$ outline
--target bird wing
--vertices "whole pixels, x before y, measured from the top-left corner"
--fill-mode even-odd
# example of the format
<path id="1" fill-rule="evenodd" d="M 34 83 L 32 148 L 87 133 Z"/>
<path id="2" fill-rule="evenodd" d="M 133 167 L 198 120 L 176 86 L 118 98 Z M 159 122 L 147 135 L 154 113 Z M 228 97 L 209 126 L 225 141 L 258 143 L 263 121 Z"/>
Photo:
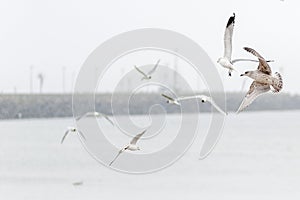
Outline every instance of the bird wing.
<path id="1" fill-rule="evenodd" d="M 64 135 L 61 140 L 61 145 L 63 143 L 67 135 L 69 134 L 70 130 L 68 129 L 64 134 Z"/>
<path id="2" fill-rule="evenodd" d="M 130 144 L 135 145 L 137 142 L 146 131 L 145 129 L 143 132 L 137 135 L 131 140 Z"/>
<path id="3" fill-rule="evenodd" d="M 232 14 L 234 15 L 230 17 L 227 23 L 224 36 L 224 57 L 225 57 L 229 60 L 231 60 L 232 50 L 232 39 L 234 26 L 235 20 L 235 13 Z"/>
<path id="4" fill-rule="evenodd" d="M 124 148 L 120 150 L 114 159 L 110 162 L 109 166 L 111 166 L 114 162 L 119 156 L 121 153 L 125 151 L 125 148 Z"/>
<path id="5" fill-rule="evenodd" d="M 237 113 L 241 112 L 243 110 L 251 104 L 256 98 L 264 93 L 269 91 L 270 90 L 270 86 L 267 84 L 262 84 L 258 82 L 254 81 L 253 81 L 248 92 L 242 102 L 239 108 L 238 109 Z"/>
<path id="6" fill-rule="evenodd" d="M 134 66 L 136 70 L 144 76 L 147 77 L 147 74 L 146 74 L 136 66 Z"/>
<path id="7" fill-rule="evenodd" d="M 260 62 L 258 60 L 250 59 L 244 59 L 240 58 L 242 59 L 235 59 L 230 62 L 233 64 L 237 62 L 245 61 L 256 62 Z"/>
<path id="8" fill-rule="evenodd" d="M 161 94 L 161 95 L 169 100 L 174 101 L 175 101 L 175 99 L 171 97 L 164 94 Z"/>
<path id="9" fill-rule="evenodd" d="M 203 95 L 192 95 L 194 96 L 190 96 L 180 97 L 176 99 L 179 101 L 192 99 L 196 99 L 200 98 L 200 99 L 204 97 L 207 97 Z"/>
<path id="10" fill-rule="evenodd" d="M 150 75 L 154 73 L 158 66 L 160 61 L 160 58 L 155 65 L 148 73 L 148 75 Z"/>
<path id="11" fill-rule="evenodd" d="M 265 59 L 257 52 L 253 49 L 248 47 L 244 47 L 244 51 L 245 50 L 250 53 L 257 57 L 259 59 L 259 63 L 258 70 L 269 75 L 271 75 L 272 72 L 270 67 Z"/>
<path id="12" fill-rule="evenodd" d="M 218 111 L 224 115 L 227 115 L 227 112 L 223 111 L 214 101 L 210 96 L 209 98 L 208 96 L 207 101 L 209 101 L 214 108 Z"/>
<path id="13" fill-rule="evenodd" d="M 233 64 L 237 62 L 244 61 L 256 62 L 260 62 L 257 60 L 251 59 L 247 59 L 242 58 L 238 59 L 235 59 L 230 62 Z M 274 60 L 266 60 L 266 62 L 274 62 Z"/>

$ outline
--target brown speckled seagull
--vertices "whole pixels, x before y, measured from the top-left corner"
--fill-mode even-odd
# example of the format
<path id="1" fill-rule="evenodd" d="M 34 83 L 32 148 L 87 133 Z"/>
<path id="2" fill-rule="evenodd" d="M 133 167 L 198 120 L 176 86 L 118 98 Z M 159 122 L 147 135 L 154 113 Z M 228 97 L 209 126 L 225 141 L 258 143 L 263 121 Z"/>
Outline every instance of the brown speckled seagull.
<path id="1" fill-rule="evenodd" d="M 282 88 L 283 87 L 283 83 L 281 75 L 277 72 L 276 71 L 274 76 L 272 76 L 272 72 L 270 67 L 264 58 L 257 52 L 253 49 L 248 47 L 244 47 L 245 50 L 251 53 L 258 58 L 259 62 L 259 66 L 258 66 L 257 70 L 251 71 L 247 71 L 243 74 L 240 75 L 243 76 L 247 76 L 250 78 L 254 79 L 254 80 L 251 85 L 249 90 L 241 104 L 237 112 L 238 113 L 245 109 L 247 107 L 259 96 L 267 92 L 271 89 L 271 86 L 273 88 L 273 92 L 275 93 L 279 92 Z"/>

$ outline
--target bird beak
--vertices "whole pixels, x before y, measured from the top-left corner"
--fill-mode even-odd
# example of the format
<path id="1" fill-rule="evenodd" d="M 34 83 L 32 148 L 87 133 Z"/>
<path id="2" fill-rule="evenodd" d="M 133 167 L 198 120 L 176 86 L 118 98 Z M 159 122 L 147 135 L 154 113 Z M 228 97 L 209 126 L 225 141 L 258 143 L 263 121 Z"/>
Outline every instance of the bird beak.
<path id="1" fill-rule="evenodd" d="M 242 74 L 239 76 L 244 76 L 246 74 Z"/>

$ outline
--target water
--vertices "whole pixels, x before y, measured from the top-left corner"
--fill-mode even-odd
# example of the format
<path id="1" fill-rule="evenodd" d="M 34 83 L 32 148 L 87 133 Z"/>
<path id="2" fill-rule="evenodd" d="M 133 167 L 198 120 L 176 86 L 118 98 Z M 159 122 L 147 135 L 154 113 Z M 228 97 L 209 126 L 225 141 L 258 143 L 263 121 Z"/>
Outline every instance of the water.
<path id="1" fill-rule="evenodd" d="M 64 145 L 59 145 L 66 126 L 72 125 L 72 119 L 47 119 L 8 121 L 0 121 L 0 132 L 1 136 L 0 145 L 0 193 L 1 199 L 31 199 L 65 199 L 79 200 L 86 199 L 141 199 L 145 200 L 164 199 L 180 200 L 185 199 L 231 199 L 273 199 L 299 199 L 300 195 L 299 187 L 300 183 L 300 146 L 299 123 L 300 111 L 292 112 L 261 112 L 243 113 L 239 115 L 231 114 L 227 117 L 222 137 L 212 154 L 204 160 L 198 160 L 202 140 L 202 136 L 197 137 L 189 151 L 177 162 L 171 166 L 159 172 L 145 175 L 132 175 L 120 173 L 103 166 L 94 160 L 84 149 L 76 135 L 69 135 Z M 202 114 L 200 121 L 207 123 L 210 118 L 210 114 Z M 82 185 L 74 186 L 73 182 L 82 182 Z M 117 141 L 118 146 L 123 141 Z"/>

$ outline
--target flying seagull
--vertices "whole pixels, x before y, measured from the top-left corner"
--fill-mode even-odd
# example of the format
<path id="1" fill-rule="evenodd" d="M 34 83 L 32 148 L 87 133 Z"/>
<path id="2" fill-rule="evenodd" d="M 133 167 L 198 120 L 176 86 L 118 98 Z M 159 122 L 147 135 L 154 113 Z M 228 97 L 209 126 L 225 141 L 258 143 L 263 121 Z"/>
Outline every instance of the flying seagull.
<path id="1" fill-rule="evenodd" d="M 237 62 L 244 61 L 258 62 L 257 60 L 249 59 L 243 59 L 245 58 L 231 60 L 232 52 L 232 42 L 233 32 L 235 21 L 235 13 L 232 14 L 234 15 L 230 17 L 227 23 L 224 36 L 224 53 L 223 57 L 219 58 L 217 62 L 223 67 L 228 69 L 229 71 L 229 76 L 231 76 L 232 71 L 236 71 L 233 64 Z M 266 62 L 273 62 L 273 60 L 269 60 Z"/>
<path id="2" fill-rule="evenodd" d="M 282 77 L 280 73 L 276 72 L 274 77 L 273 75 L 272 77 L 272 72 L 270 67 L 263 57 L 257 52 L 253 49 L 248 47 L 244 47 L 244 50 L 251 53 L 258 58 L 259 62 L 259 64 L 257 70 L 251 71 L 247 71 L 243 74 L 240 75 L 243 76 L 247 76 L 252 79 L 254 80 L 251 85 L 249 90 L 241 104 L 237 112 L 238 113 L 245 109 L 247 107 L 259 96 L 269 91 L 272 88 L 269 86 L 272 86 L 274 94 L 278 92 L 282 89 L 283 85 Z"/>
<path id="3" fill-rule="evenodd" d="M 96 112 L 88 112 L 76 118 L 76 121 L 78 121 L 83 118 L 86 117 L 97 117 L 95 118 L 103 117 L 108 121 L 114 126 L 114 124 L 112 120 L 106 115 L 102 113 Z"/>
<path id="4" fill-rule="evenodd" d="M 142 79 L 140 80 L 149 80 L 153 77 L 151 75 L 154 73 L 158 66 L 160 61 L 160 59 L 159 59 L 153 68 L 147 73 L 144 72 L 136 66 L 135 67 L 136 70 L 143 75 Z"/>
<path id="5" fill-rule="evenodd" d="M 67 135 L 71 132 L 75 133 L 75 132 L 79 131 L 78 132 L 83 139 L 86 139 L 83 133 L 75 128 L 76 127 L 68 127 L 62 139 L 61 140 L 61 145 L 63 143 Z"/>
<path id="6" fill-rule="evenodd" d="M 137 142 L 142 136 L 146 131 L 145 129 L 143 132 L 137 135 L 131 140 L 129 144 L 124 147 L 118 152 L 117 156 L 113 159 L 109 165 L 110 166 L 112 165 L 114 161 L 118 158 L 120 154 L 127 150 L 134 151 L 140 150 L 140 149 L 136 144 Z"/>
<path id="7" fill-rule="evenodd" d="M 187 96 L 183 97 L 173 98 L 164 94 L 160 94 L 167 99 L 167 103 L 179 105 L 181 105 L 181 103 L 180 102 L 184 100 L 195 99 L 200 99 L 202 103 L 208 102 L 211 103 L 212 106 L 221 113 L 225 115 L 227 115 L 227 113 L 222 110 L 214 101 L 212 98 L 205 95 L 201 95 Z"/>

